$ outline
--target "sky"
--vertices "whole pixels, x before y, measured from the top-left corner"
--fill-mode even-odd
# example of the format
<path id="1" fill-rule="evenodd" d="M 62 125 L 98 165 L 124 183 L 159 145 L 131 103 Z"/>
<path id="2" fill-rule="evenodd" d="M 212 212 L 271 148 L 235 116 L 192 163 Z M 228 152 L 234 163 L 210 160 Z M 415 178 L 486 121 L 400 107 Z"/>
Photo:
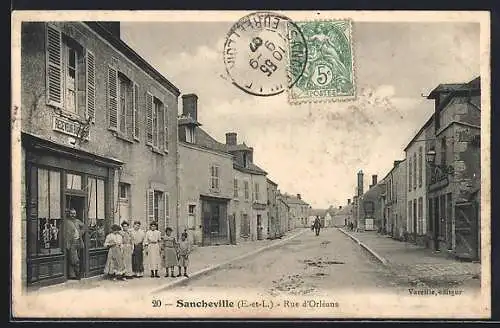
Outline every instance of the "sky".
<path id="1" fill-rule="evenodd" d="M 245 93 L 231 84 L 226 76 L 222 54 L 225 37 L 234 22 L 122 22 L 121 38 L 184 93 L 198 94 L 198 117 L 203 129 L 221 142 L 225 142 L 225 132 L 236 132 L 238 140 L 254 148 L 254 162 L 268 172 L 268 176 L 279 185 L 281 191 L 300 195 L 315 208 L 344 205 L 355 193 L 356 173 L 363 169 L 365 190 L 371 182 L 371 176 L 377 174 L 379 181 L 389 172 L 395 160 L 404 159 L 404 148 L 433 112 L 433 102 L 424 97 L 440 83 L 463 83 L 479 76 L 479 23 L 426 23 L 353 22 L 353 43 L 357 96 L 356 100 L 344 102 L 295 105 L 289 105 L 285 94 L 269 97 L 257 97 Z M 179 114 L 183 103 L 179 97 Z"/>

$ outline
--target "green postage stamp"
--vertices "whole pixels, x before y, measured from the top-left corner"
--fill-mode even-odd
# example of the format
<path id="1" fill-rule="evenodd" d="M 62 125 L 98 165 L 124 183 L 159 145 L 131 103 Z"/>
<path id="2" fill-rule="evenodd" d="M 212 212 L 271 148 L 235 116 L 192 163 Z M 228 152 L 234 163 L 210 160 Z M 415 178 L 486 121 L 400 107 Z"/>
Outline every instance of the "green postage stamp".
<path id="1" fill-rule="evenodd" d="M 294 47 L 299 46 L 299 42 L 295 42 L 293 36 L 289 43 L 289 71 L 296 83 L 289 88 L 288 93 L 289 102 L 293 104 L 312 102 L 339 101 L 354 99 L 356 95 L 352 40 L 352 25 L 351 20 L 345 19 L 343 20 L 321 20 L 302 22 L 296 22 L 297 27 L 302 31 L 302 37 L 306 39 L 307 49 L 307 62 L 304 70 L 300 68 L 304 65 L 304 56 L 294 56 L 295 51 Z"/>

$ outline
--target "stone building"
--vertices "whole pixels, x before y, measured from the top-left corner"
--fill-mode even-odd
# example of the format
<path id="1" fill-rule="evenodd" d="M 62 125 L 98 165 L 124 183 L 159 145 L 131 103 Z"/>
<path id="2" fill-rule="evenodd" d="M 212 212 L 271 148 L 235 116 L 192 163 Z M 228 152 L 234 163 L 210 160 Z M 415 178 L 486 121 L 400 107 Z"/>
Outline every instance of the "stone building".
<path id="1" fill-rule="evenodd" d="M 290 209 L 283 197 L 283 195 L 278 191 L 277 201 L 279 221 L 280 225 L 280 231 L 282 235 L 291 230 L 292 230 L 291 222 L 289 219 Z"/>
<path id="2" fill-rule="evenodd" d="M 195 243 L 203 246 L 236 243 L 235 230 L 235 222 L 229 216 L 230 203 L 233 198 L 233 162 L 232 155 L 218 147 L 218 143 L 202 129 L 198 119 L 198 97 L 193 94 L 182 95 L 183 103 L 182 115 L 178 118 L 179 134 L 179 173 L 180 177 L 179 194 L 180 201 L 179 222 L 181 229 L 187 229 L 193 237 Z"/>
<path id="3" fill-rule="evenodd" d="M 268 208 L 267 215 L 267 238 L 274 239 L 283 236 L 284 232 L 286 232 L 282 230 L 282 225 L 280 221 L 279 209 L 278 202 L 278 187 L 277 183 L 268 178 L 266 179 L 267 185 L 267 204 Z"/>
<path id="4" fill-rule="evenodd" d="M 285 193 L 283 196 L 283 200 L 285 201 L 289 208 L 289 218 L 292 229 L 300 227 L 308 227 L 308 219 L 310 215 L 310 210 L 311 208 L 309 204 L 302 199 L 301 194 L 297 194 L 296 196 L 290 195 Z"/>
<path id="5" fill-rule="evenodd" d="M 480 187 L 481 169 L 480 135 L 481 111 L 481 98 L 480 78 L 478 77 L 467 83 L 461 84 L 440 84 L 429 94 L 428 99 L 433 99 L 435 103 L 434 122 L 434 139 L 430 154 L 429 164 L 432 169 L 428 185 L 428 198 L 430 225 L 430 231 L 432 246 L 435 250 L 447 251 L 458 257 L 476 260 L 479 256 L 479 233 L 480 229 L 478 191 Z"/>
<path id="6" fill-rule="evenodd" d="M 152 221 L 157 221 L 162 231 L 167 225 L 177 229 L 177 150 L 177 101 L 180 91 L 163 76 L 121 40 L 119 23 L 87 22 L 24 22 L 21 28 L 21 86 L 23 191 L 22 217 L 23 263 L 22 276 L 27 285 L 56 283 L 67 280 L 67 255 L 63 243 L 64 219 L 69 208 L 75 208 L 78 216 L 90 228 L 83 237 L 85 246 L 81 257 L 82 277 L 102 274 L 108 250 L 102 244 L 111 224 L 127 220 L 140 220 L 145 227 Z"/>
<path id="7" fill-rule="evenodd" d="M 406 200 L 407 204 L 406 229 L 408 240 L 412 241 L 420 245 L 424 245 L 428 244 L 428 239 L 429 223 L 427 219 L 427 184 L 430 175 L 430 171 L 426 161 L 426 155 L 431 148 L 433 143 L 434 116 L 431 116 L 420 129 L 405 148 L 406 175 L 407 181 L 406 185 L 407 189 Z"/>
<path id="8" fill-rule="evenodd" d="M 405 160 L 395 160 L 392 168 L 383 180 L 385 186 L 383 216 L 386 222 L 385 228 L 385 232 L 395 239 L 402 240 L 405 238 L 406 224 L 406 195 L 407 191 L 406 186 L 406 165 Z"/>

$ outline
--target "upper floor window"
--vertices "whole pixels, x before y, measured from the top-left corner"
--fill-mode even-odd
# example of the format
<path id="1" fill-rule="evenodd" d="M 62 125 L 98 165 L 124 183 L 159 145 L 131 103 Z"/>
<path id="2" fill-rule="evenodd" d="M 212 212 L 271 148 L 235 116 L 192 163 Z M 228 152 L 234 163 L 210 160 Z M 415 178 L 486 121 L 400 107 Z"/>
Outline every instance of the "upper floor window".
<path id="1" fill-rule="evenodd" d="M 111 61 L 113 62 L 108 66 L 107 83 L 107 97 L 108 119 L 109 129 L 119 132 L 122 137 L 138 139 L 138 134 L 139 130 L 138 123 L 138 86 L 128 77 L 123 73 L 118 70 L 116 58 Z"/>
<path id="2" fill-rule="evenodd" d="M 419 187 L 422 187 L 423 179 L 423 147 L 419 147 L 418 162 L 418 183 Z"/>
<path id="3" fill-rule="evenodd" d="M 259 183 L 258 185 L 257 181 L 254 185 L 254 201 L 258 201 L 257 202 L 261 199 L 260 198 Z"/>
<path id="4" fill-rule="evenodd" d="M 416 189 L 417 185 L 417 160 L 416 153 L 414 153 L 413 156 L 413 188 Z"/>
<path id="5" fill-rule="evenodd" d="M 187 126 L 185 127 L 186 135 L 186 142 L 191 143 L 195 143 L 195 131 L 194 127 Z"/>
<path id="6" fill-rule="evenodd" d="M 238 181 L 235 177 L 234 182 L 234 189 L 233 193 L 235 194 L 233 196 L 236 200 L 239 196 L 238 183 Z"/>
<path id="7" fill-rule="evenodd" d="M 214 191 L 218 191 L 220 188 L 220 180 L 219 169 L 220 169 L 218 165 L 211 165 L 210 172 L 211 170 L 210 188 Z"/>
<path id="8" fill-rule="evenodd" d="M 95 118 L 95 58 L 92 52 L 82 47 L 79 43 L 68 36 L 63 34 L 57 25 L 50 23 L 46 25 L 46 94 L 47 104 L 64 110 L 69 113 L 88 118 L 93 122 Z"/>
<path id="9" fill-rule="evenodd" d="M 408 162 L 408 191 L 411 191 L 412 189 L 412 171 L 413 173 L 412 166 L 412 158 L 410 155 Z"/>
<path id="10" fill-rule="evenodd" d="M 250 198 L 249 183 L 248 181 L 244 181 L 244 192 L 245 200 L 248 200 Z"/>
<path id="11" fill-rule="evenodd" d="M 245 168 L 248 167 L 248 155 L 245 153 L 243 153 L 243 165 Z"/>
<path id="12" fill-rule="evenodd" d="M 443 138 L 441 140 L 441 152 L 440 157 L 442 167 L 443 166 L 445 166 L 447 161 L 446 162 L 447 145 L 446 140 L 447 139 Z"/>
<path id="13" fill-rule="evenodd" d="M 164 151 L 168 151 L 168 117 L 167 108 L 159 98 L 155 97 L 149 92 L 146 95 L 146 120 L 147 130 L 146 135 L 147 139 L 147 144 L 153 146 L 153 148 L 158 149 L 163 148 Z"/>

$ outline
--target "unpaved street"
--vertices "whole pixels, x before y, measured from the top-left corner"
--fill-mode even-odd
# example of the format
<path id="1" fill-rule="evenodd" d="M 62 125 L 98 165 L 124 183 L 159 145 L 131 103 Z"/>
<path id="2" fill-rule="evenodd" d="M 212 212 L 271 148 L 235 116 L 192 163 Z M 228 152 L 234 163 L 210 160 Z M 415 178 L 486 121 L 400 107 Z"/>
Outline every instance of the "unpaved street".
<path id="1" fill-rule="evenodd" d="M 226 267 L 204 276 L 187 282 L 186 285 L 164 292 L 169 294 L 182 293 L 192 290 L 209 289 L 219 290 L 239 288 L 250 289 L 262 295 L 274 296 L 294 295 L 299 296 L 312 295 L 321 295 L 335 291 L 359 291 L 368 292 L 374 290 L 378 292 L 396 292 L 396 283 L 387 270 L 360 247 L 336 229 L 330 228 L 322 231 L 318 237 L 311 231 L 304 234 L 281 246 L 231 264 Z"/>

